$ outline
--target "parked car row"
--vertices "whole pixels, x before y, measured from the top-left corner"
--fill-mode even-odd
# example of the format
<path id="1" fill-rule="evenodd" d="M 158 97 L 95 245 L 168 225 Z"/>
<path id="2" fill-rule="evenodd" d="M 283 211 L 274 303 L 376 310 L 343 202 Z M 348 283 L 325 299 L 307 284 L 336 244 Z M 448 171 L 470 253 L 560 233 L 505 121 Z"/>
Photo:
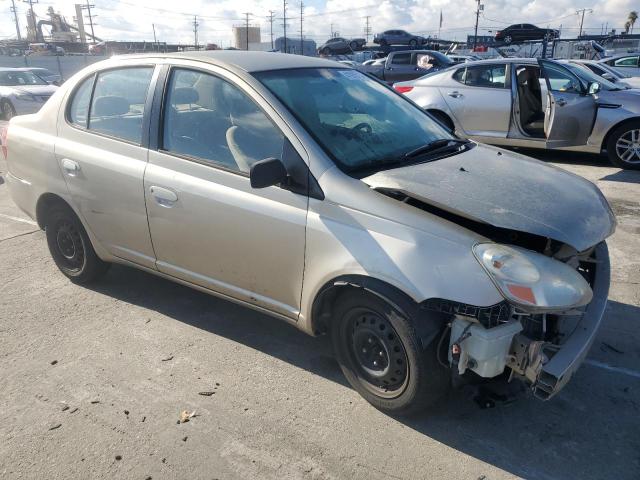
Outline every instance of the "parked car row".
<path id="1" fill-rule="evenodd" d="M 99 279 L 113 262 L 125 264 L 275 316 L 312 335 L 329 333 L 340 368 L 353 388 L 378 409 L 394 415 L 411 414 L 437 402 L 454 383 L 500 377 L 523 381 L 539 399 L 550 399 L 563 388 L 582 363 L 599 330 L 608 296 L 610 269 L 606 240 L 615 230 L 615 217 L 597 186 L 567 172 L 511 152 L 465 140 L 462 136 L 494 139 L 505 135 L 513 102 L 521 109 L 513 133 L 523 138 L 525 130 L 545 136 L 550 145 L 579 143 L 591 128 L 583 119 L 595 115 L 596 96 L 607 89 L 554 62 L 515 61 L 462 63 L 406 85 L 414 103 L 366 74 L 345 65 L 323 59 L 275 53 L 219 51 L 114 57 L 88 66 L 65 83 L 37 114 L 12 118 L 3 144 L 8 166 L 7 184 L 14 202 L 44 229 L 51 256 L 62 273 L 80 285 Z M 460 137 L 429 115 L 433 102 L 416 106 L 429 90 L 461 105 L 438 104 L 455 121 Z M 534 90 L 540 78 L 549 84 L 551 130 L 531 125 L 533 114 L 546 114 Z M 600 105 L 608 120 L 628 110 Z M 626 133 L 613 143 L 637 148 L 637 136 L 623 144 Z M 599 134 L 609 124 L 596 119 Z"/>

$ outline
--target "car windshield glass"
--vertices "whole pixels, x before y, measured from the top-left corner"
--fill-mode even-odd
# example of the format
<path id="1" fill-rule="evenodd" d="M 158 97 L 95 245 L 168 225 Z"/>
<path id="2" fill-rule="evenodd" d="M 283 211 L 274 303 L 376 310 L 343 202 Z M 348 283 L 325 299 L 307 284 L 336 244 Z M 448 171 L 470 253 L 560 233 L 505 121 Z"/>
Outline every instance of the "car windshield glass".
<path id="1" fill-rule="evenodd" d="M 454 136 L 424 112 L 392 90 L 362 73 L 351 69 L 319 68 L 270 71 L 253 74 L 273 93 L 278 97 L 341 169 L 348 173 L 380 170 L 415 160 L 413 156 L 405 157 L 409 153 L 439 139 L 454 140 Z"/>
<path id="2" fill-rule="evenodd" d="M 621 88 L 612 82 L 596 74 L 590 70 L 585 66 L 574 64 L 567 64 L 566 66 L 576 75 L 584 82 L 588 85 L 589 84 L 595 82 L 599 83 L 602 90 L 621 90 Z"/>
<path id="3" fill-rule="evenodd" d="M 0 71 L 0 86 L 17 86 L 40 85 L 47 85 L 47 82 L 30 71 Z"/>

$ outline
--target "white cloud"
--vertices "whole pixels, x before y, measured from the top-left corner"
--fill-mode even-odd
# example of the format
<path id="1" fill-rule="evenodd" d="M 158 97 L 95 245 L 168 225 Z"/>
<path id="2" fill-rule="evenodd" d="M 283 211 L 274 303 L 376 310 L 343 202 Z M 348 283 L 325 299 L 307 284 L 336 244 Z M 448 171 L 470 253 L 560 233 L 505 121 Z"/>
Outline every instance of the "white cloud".
<path id="1" fill-rule="evenodd" d="M 250 22 L 262 25 L 263 42 L 268 40 L 269 24 L 266 18 L 270 9 L 275 11 L 274 35 L 279 36 L 282 31 L 282 2 L 278 0 L 182 0 L 178 3 L 165 0 L 94 0 L 96 19 L 95 35 L 108 40 L 153 40 L 152 24 L 155 24 L 158 40 L 173 43 L 193 43 L 193 13 L 198 15 L 200 43 L 215 42 L 227 47 L 232 42 L 232 25 L 242 23 L 245 12 L 251 12 Z M 394 28 L 401 28 L 417 33 L 437 35 L 440 11 L 444 19 L 440 37 L 448 39 L 463 39 L 473 31 L 475 0 L 353 0 L 347 3 L 342 0 L 306 0 L 304 28 L 305 34 L 320 43 L 328 38 L 332 29 L 344 36 L 363 36 L 366 15 L 370 16 L 370 22 L 373 32 Z M 598 34 L 606 23 L 611 28 L 622 29 L 628 12 L 636 7 L 632 0 L 613 0 L 595 5 L 589 0 L 492 0 L 486 3 L 484 15 L 480 19 L 479 34 L 486 34 L 510 23 L 524 22 L 557 28 L 562 25 L 563 37 L 577 36 L 579 20 L 576 10 L 582 8 L 593 8 L 593 13 L 585 15 L 585 30 Z M 33 5 L 38 18 L 46 18 L 46 9 L 51 5 L 71 22 L 75 14 L 74 1 L 52 0 L 50 2 Z M 299 29 L 299 0 L 289 0 L 288 14 L 289 22 L 288 32 L 297 37 Z M 0 36 L 6 38 L 16 35 L 12 16 L 7 12 L 0 23 Z M 17 4 L 22 32 L 26 32 L 26 5 L 21 2 Z"/>

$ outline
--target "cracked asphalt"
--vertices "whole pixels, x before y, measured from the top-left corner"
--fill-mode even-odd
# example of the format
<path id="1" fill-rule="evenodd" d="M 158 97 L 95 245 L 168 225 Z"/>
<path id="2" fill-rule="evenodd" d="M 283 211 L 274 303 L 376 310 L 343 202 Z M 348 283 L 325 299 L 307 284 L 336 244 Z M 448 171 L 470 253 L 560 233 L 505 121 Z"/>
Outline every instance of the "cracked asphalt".
<path id="1" fill-rule="evenodd" d="M 443 403 L 418 418 L 398 421 L 375 410 L 348 387 L 333 358 L 327 338 L 312 338 L 275 319 L 136 270 L 114 265 L 104 280 L 89 288 L 73 285 L 54 267 L 43 234 L 13 203 L 0 179 L 0 478 L 5 479 L 405 479 L 619 479 L 640 479 L 640 176 L 640 172 L 624 172 L 609 166 L 604 159 L 581 154 L 533 152 L 536 156 L 594 181 L 612 204 L 620 225 L 609 243 L 612 259 L 612 286 L 605 321 L 587 361 L 563 392 L 545 404 L 522 392 L 511 402 L 497 402 L 494 408 L 481 409 L 473 399 L 479 392 L 470 386 L 452 393 Z M 196 414 L 186 423 L 177 422 L 183 410 Z M 6 164 L 0 160 L 0 172 L 6 173 Z"/>

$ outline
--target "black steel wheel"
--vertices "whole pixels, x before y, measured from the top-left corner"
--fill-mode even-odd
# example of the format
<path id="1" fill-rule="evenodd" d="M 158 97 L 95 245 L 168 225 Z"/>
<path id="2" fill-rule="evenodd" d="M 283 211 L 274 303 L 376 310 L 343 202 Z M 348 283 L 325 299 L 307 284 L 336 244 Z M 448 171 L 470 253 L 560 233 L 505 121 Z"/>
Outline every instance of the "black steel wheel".
<path id="1" fill-rule="evenodd" d="M 409 41 L 409 45 L 413 47 L 417 46 L 418 42 L 416 39 L 412 39 Z"/>
<path id="2" fill-rule="evenodd" d="M 408 360 L 404 347 L 393 327 L 387 318 L 374 310 L 364 307 L 350 310 L 348 321 L 351 329 L 350 352 L 359 377 L 363 381 L 363 385 L 374 394 L 384 398 L 393 398 L 401 394 L 407 383 L 409 377 Z"/>
<path id="3" fill-rule="evenodd" d="M 377 296 L 362 290 L 350 289 L 338 298 L 331 326 L 331 335 L 335 354 L 345 376 L 354 389 L 375 407 L 391 415 L 409 415 L 414 414 L 435 403 L 445 394 L 450 385 L 450 373 L 437 362 L 435 341 L 431 341 L 429 345 L 423 345 L 416 331 L 413 318 L 408 317 L 406 313 Z"/>
<path id="4" fill-rule="evenodd" d="M 47 214 L 45 229 L 49 250 L 56 264 L 63 274 L 76 283 L 88 283 L 100 277 L 107 271 L 109 264 L 103 261 L 98 257 L 82 224 L 71 209 L 62 205 L 53 207 Z"/>

